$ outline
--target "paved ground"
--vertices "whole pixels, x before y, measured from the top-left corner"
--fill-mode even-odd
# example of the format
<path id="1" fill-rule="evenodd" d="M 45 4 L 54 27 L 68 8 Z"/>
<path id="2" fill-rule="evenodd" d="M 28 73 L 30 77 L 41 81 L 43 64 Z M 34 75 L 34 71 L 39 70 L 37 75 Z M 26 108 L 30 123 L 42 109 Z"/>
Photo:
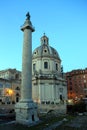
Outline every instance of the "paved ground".
<path id="1" fill-rule="evenodd" d="M 67 124 L 66 125 L 66 126 L 78 128 L 86 128 L 86 130 L 87 130 L 87 116 L 77 116 L 76 118 Z"/>
<path id="2" fill-rule="evenodd" d="M 72 120 L 68 123 L 66 122 L 67 123 L 63 124 L 64 121 L 63 120 L 55 123 L 48 127 L 42 130 L 87 130 L 87 116 L 77 116 L 76 118 Z"/>
<path id="3" fill-rule="evenodd" d="M 67 123 L 63 125 L 63 123 L 62 125 L 63 121 L 61 121 L 54 123 L 50 126 L 45 127 L 47 128 L 41 129 L 37 129 L 40 130 L 87 130 L 87 116 L 77 116 L 76 118 L 72 120 L 68 123 L 66 122 Z M 3 129 L 9 130 L 19 130 L 19 128 L 17 125 L 17 129 L 15 127 L 14 129 L 15 123 L 11 123 L 14 125 L 9 125 L 11 124 L 7 125 L 2 126 L 4 127 L 0 126 L 0 130 L 5 130 Z M 20 128 L 23 130 L 25 130 L 25 127 L 24 129 Z M 30 128 L 26 128 L 26 130 L 27 130 Z"/>
<path id="4" fill-rule="evenodd" d="M 63 127 L 61 126 L 61 129 L 60 128 L 59 126 L 62 125 L 64 121 L 62 120 L 58 122 L 53 123 L 51 126 L 48 126 L 45 129 L 42 129 L 42 130 L 53 130 L 54 129 L 54 130 L 56 129 L 57 130 L 58 129 L 58 130 L 72 130 L 72 129 L 67 129 L 67 127 L 73 128 L 73 130 L 77 130 L 78 129 L 78 130 L 87 130 L 87 115 L 85 116 L 84 115 L 81 115 L 79 116 L 79 115 L 75 119 L 73 119 L 68 124 L 66 120 L 65 124 L 63 125 Z M 14 108 L 14 105 L 12 105 L 10 106 L 8 105 L 6 106 L 7 109 L 9 109 L 9 108 L 11 109 Z M 5 121 L 5 122 L 3 122 L 3 120 L 0 119 L 0 124 L 3 124 L 3 123 L 8 123 Z M 0 108 L 5 108 L 5 105 L 0 106 Z M 4 130 L 3 128 L 1 129 L 1 127 L 0 127 L 0 130 Z M 58 127 L 56 128 L 56 127 Z M 14 129 L 12 128 L 12 129 Z M 74 128 L 76 128 L 74 129 Z M 7 128 L 7 127 L 6 127 Z M 7 129 L 6 130 L 7 130 Z"/>

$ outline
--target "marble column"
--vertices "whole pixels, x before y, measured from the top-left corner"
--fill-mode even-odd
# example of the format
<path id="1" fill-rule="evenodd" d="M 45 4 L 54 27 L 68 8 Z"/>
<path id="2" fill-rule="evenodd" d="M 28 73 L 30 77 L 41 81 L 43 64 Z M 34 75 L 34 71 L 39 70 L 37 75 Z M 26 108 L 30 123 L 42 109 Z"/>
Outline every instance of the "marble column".
<path id="1" fill-rule="evenodd" d="M 21 28 L 21 29 L 24 33 L 23 49 L 22 62 L 22 76 L 21 91 L 21 100 L 15 105 L 16 119 L 17 122 L 22 124 L 26 124 L 28 125 L 35 122 L 39 120 L 38 116 L 37 115 L 37 105 L 33 102 L 32 97 L 32 32 L 34 32 L 35 31 L 30 20 L 30 16 L 28 12 L 26 15 L 26 17 L 27 17 L 22 27 Z"/>

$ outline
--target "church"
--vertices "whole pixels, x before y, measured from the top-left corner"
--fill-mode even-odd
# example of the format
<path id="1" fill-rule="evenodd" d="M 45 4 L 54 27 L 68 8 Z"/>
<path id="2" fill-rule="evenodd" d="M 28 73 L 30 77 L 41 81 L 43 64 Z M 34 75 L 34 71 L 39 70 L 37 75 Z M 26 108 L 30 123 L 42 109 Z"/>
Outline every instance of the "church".
<path id="1" fill-rule="evenodd" d="M 41 45 L 34 50 L 32 56 L 32 97 L 35 103 L 36 102 L 38 104 L 38 108 L 39 112 L 49 112 L 51 110 L 55 110 L 59 113 L 66 113 L 66 109 L 67 91 L 67 86 L 66 81 L 64 77 L 63 72 L 61 70 L 62 66 L 61 65 L 61 60 L 59 55 L 56 49 L 55 49 L 49 45 L 49 38 L 44 34 L 41 38 Z"/>
<path id="2" fill-rule="evenodd" d="M 48 112 L 51 110 L 55 110 L 59 112 L 60 113 L 66 113 L 66 109 L 67 91 L 67 87 L 66 80 L 64 76 L 63 71 L 60 69 L 62 68 L 61 64 L 61 60 L 59 55 L 56 49 L 55 49 L 49 45 L 49 39 L 45 34 L 41 37 L 40 42 L 41 40 L 41 45 L 34 50 L 32 54 L 32 95 L 33 101 L 37 103 L 38 107 L 38 113 L 43 112 Z M 0 71 L 0 78 L 3 78 L 5 81 L 5 85 L 6 83 L 6 79 L 8 79 L 11 85 L 11 89 L 15 92 L 15 95 L 10 95 L 15 97 L 11 97 L 12 100 L 10 101 L 11 103 L 14 102 L 16 103 L 16 92 L 19 93 L 20 93 L 21 85 L 21 72 L 18 71 L 14 69 L 6 69 L 8 70 Z M 0 85 L 2 85 L 0 89 L 0 91 L 5 90 L 3 89 L 4 83 L 3 86 L 0 79 L 0 81 Z M 13 81 L 17 81 L 15 82 L 15 86 L 13 89 L 14 83 L 11 82 Z M 0 100 L 3 101 L 3 100 L 0 94 Z M 20 89 L 17 90 L 15 89 L 19 87 Z M 11 80 L 14 78 L 16 80 Z M 17 95 L 17 100 L 18 98 L 18 93 Z M 17 82 L 18 79 L 18 84 Z M 6 97 L 5 95 L 4 97 Z M 6 104 L 6 101 L 5 102 Z"/>

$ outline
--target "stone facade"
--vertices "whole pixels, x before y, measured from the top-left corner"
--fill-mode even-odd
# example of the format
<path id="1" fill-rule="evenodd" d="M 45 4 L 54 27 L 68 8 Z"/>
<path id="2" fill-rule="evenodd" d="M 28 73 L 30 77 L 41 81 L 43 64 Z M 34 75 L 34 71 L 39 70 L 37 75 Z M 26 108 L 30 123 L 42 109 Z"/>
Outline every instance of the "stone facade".
<path id="1" fill-rule="evenodd" d="M 15 69 L 8 68 L 10 69 L 1 70 L 0 73 L 0 78 L 10 80 L 10 79 L 13 80 L 11 79 L 16 80 L 21 80 L 21 72 Z"/>
<path id="2" fill-rule="evenodd" d="M 66 110 L 66 106 L 67 94 L 67 88 L 66 81 L 63 76 L 63 72 L 61 70 L 62 66 L 61 65 L 61 60 L 59 55 L 57 51 L 53 47 L 49 46 L 49 41 L 48 37 L 44 34 L 45 35 L 41 37 L 41 46 L 37 47 L 33 52 L 32 59 L 32 93 L 33 99 L 37 104 L 38 102 L 39 109 L 40 111 L 38 112 L 46 110 L 47 111 L 51 110 L 55 106 L 56 106 L 55 109 L 59 111 L 60 106 L 62 106 L 61 113 L 63 110 L 65 114 Z M 44 106 L 45 104 L 45 107 L 41 107 Z M 48 109 L 48 110 L 46 109 L 47 107 Z"/>
<path id="3" fill-rule="evenodd" d="M 21 79 L 20 81 L 21 76 L 21 72 L 15 69 L 8 69 L 0 71 L 0 78 L 1 76 L 0 81 L 0 103 L 8 104 L 9 103 L 10 104 L 18 102 L 20 98 L 20 94 L 21 84 Z"/>

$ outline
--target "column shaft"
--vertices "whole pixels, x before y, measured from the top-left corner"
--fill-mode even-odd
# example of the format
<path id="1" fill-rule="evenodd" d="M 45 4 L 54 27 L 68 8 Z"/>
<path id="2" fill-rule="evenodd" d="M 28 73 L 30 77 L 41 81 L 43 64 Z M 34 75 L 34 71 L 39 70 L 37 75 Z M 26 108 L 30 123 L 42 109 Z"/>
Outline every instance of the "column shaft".
<path id="1" fill-rule="evenodd" d="M 23 49 L 22 64 L 22 79 L 21 94 L 21 99 L 28 100 L 26 99 L 31 100 L 32 98 L 32 35 L 31 37 L 32 33 L 31 30 L 26 28 L 24 31 L 24 36 Z"/>

